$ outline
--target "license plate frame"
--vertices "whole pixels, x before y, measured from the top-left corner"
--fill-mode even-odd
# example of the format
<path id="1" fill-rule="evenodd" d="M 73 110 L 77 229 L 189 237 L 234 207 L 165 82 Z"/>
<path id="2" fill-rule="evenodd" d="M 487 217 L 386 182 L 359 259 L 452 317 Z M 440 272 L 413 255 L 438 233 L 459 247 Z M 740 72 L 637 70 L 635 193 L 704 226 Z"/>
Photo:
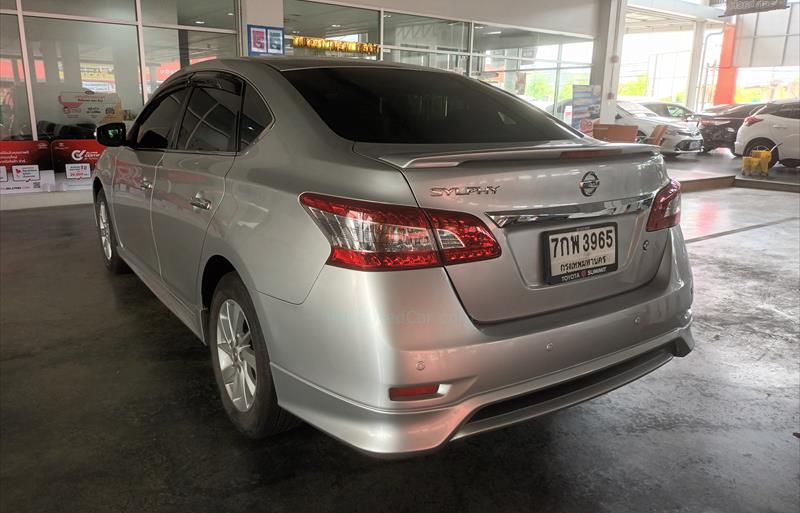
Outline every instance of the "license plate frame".
<path id="1" fill-rule="evenodd" d="M 592 277 L 610 273 L 618 270 L 619 258 L 618 224 L 614 222 L 607 222 L 562 229 L 546 231 L 542 233 L 542 238 L 544 278 L 547 284 L 552 285 L 570 283 Z M 614 247 L 614 263 L 595 266 L 575 271 L 570 271 L 553 275 L 551 267 L 552 263 L 550 240 L 550 236 L 583 231 L 599 229 L 608 227 L 613 227 Z"/>

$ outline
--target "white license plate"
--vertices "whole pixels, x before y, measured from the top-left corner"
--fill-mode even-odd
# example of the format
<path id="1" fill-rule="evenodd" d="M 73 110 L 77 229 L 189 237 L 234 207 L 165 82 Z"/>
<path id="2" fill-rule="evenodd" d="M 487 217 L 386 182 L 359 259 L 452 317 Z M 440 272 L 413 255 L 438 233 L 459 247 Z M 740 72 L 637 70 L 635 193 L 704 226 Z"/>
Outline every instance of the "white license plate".
<path id="1" fill-rule="evenodd" d="M 608 224 L 587 226 L 575 229 L 545 232 L 544 237 L 546 255 L 545 261 L 545 279 L 548 284 L 555 284 L 564 283 L 614 271 L 617 269 L 617 226 L 614 222 Z"/>

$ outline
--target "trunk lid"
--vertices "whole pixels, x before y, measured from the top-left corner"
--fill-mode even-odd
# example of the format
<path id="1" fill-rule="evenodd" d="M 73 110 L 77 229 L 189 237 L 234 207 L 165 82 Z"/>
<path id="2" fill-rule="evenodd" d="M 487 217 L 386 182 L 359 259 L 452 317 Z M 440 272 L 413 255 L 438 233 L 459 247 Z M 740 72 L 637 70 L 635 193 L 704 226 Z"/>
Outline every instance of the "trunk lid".
<path id="1" fill-rule="evenodd" d="M 630 144 L 611 145 L 589 139 L 578 141 L 552 141 L 529 146 L 511 145 L 412 145 L 355 143 L 356 152 L 392 165 L 403 173 L 421 207 L 467 212 L 483 220 L 501 245 L 502 255 L 496 259 L 446 266 L 449 277 L 468 314 L 477 322 L 495 322 L 558 310 L 597 300 L 630 290 L 649 282 L 656 274 L 667 240 L 666 230 L 645 232 L 651 198 L 669 181 L 662 160 L 654 147 Z M 545 271 L 547 232 L 567 230 L 614 223 L 616 227 L 616 270 L 559 284 L 549 284 Z M 585 195 L 578 183 L 583 181 L 593 191 Z"/>

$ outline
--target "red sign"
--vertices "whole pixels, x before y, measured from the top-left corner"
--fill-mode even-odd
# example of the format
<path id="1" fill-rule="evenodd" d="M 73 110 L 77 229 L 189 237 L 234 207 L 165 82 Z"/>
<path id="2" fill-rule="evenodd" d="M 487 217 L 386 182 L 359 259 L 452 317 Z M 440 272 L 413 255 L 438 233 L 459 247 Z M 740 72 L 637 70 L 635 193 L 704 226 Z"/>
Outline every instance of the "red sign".
<path id="1" fill-rule="evenodd" d="M 13 166 L 37 164 L 39 169 L 46 170 L 52 169 L 52 161 L 50 151 L 50 143 L 46 141 L 7 141 L 0 141 L 0 164 L 10 170 Z"/>
<path id="2" fill-rule="evenodd" d="M 57 140 L 52 142 L 51 146 L 52 152 L 53 168 L 56 172 L 63 171 L 67 172 L 67 178 L 88 178 L 87 173 L 90 175 L 105 147 L 96 141 L 91 139 L 83 140 Z"/>

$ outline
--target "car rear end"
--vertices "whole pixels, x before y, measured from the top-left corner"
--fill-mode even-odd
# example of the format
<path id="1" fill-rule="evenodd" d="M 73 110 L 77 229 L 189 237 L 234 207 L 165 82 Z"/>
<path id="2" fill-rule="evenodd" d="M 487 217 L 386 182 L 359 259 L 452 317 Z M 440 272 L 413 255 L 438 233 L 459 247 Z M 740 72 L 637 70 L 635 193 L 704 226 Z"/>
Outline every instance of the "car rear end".
<path id="1" fill-rule="evenodd" d="M 662 158 L 652 146 L 611 145 L 584 138 L 556 120 L 499 91 L 450 74 L 375 67 L 288 71 L 284 74 L 335 133 L 354 142 L 351 150 L 381 168 L 394 169 L 406 179 L 415 202 L 398 204 L 307 189 L 297 201 L 329 248 L 328 257 L 306 299 L 298 305 L 260 294 L 258 305 L 268 318 L 272 336 L 293 342 L 270 349 L 279 404 L 326 432 L 366 452 L 385 456 L 428 451 L 452 440 L 518 422 L 595 397 L 642 376 L 692 349 L 691 323 L 692 277 L 680 228 L 680 187 L 665 172 Z"/>

